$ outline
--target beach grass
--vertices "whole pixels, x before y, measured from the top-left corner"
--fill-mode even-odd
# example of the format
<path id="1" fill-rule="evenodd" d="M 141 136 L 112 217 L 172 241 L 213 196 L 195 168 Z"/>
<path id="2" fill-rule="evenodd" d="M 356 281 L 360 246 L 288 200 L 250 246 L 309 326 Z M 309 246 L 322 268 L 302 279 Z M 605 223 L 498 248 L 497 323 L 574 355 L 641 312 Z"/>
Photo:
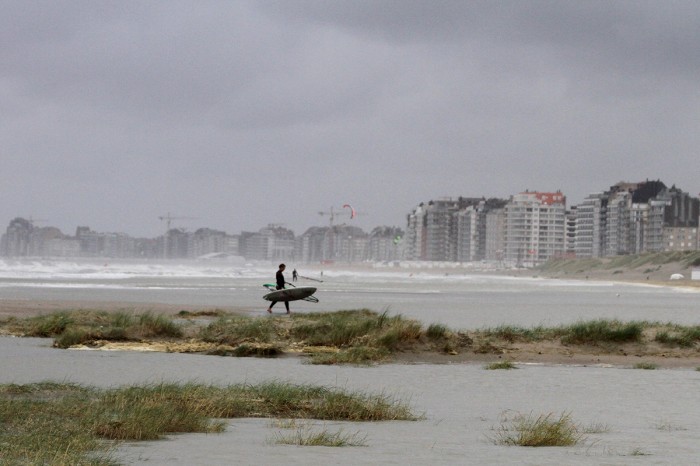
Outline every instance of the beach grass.
<path id="1" fill-rule="evenodd" d="M 681 326 L 669 324 L 667 327 L 660 330 L 655 334 L 654 340 L 667 346 L 688 348 L 696 345 L 700 340 L 700 326 Z"/>
<path id="2" fill-rule="evenodd" d="M 511 343 L 516 342 L 533 342 L 556 338 L 562 336 L 565 332 L 565 327 L 546 327 L 542 326 L 524 327 L 504 324 L 496 327 L 486 328 L 480 332 L 486 337 L 500 339 Z"/>
<path id="3" fill-rule="evenodd" d="M 279 432 L 275 434 L 274 443 L 286 445 L 309 446 L 341 447 L 354 446 L 367 446 L 366 435 L 362 435 L 360 432 L 348 433 L 341 429 L 333 433 L 326 428 L 317 430 L 310 426 L 304 426 L 298 427 L 293 432 Z"/>
<path id="4" fill-rule="evenodd" d="M 641 322 L 621 322 L 617 320 L 610 320 L 601 319 L 595 320 L 579 322 L 563 328 L 565 329 L 561 337 L 562 344 L 585 344 L 592 345 L 604 343 L 618 343 L 637 342 L 641 340 L 642 332 L 645 325 Z"/>
<path id="5" fill-rule="evenodd" d="M 334 352 L 322 352 L 312 353 L 310 361 L 313 364 L 323 365 L 342 364 L 369 365 L 388 359 L 391 353 L 385 348 L 377 348 L 365 346 L 354 346 Z"/>
<path id="6" fill-rule="evenodd" d="M 229 345 L 238 345 L 242 343 L 269 343 L 273 338 L 275 334 L 275 327 L 273 319 L 256 319 L 245 317 L 223 316 L 201 329 L 199 336 L 203 341 Z"/>
<path id="7" fill-rule="evenodd" d="M 182 326 L 176 323 L 169 316 L 153 314 L 149 312 L 138 314 L 123 312 L 111 313 L 104 311 L 76 310 L 74 311 L 61 311 L 23 319 L 8 319 L 0 323 L 5 328 L 11 333 L 25 336 L 54 338 L 56 348 L 65 348 L 80 344 L 88 344 L 97 340 L 122 341 L 137 341 L 156 338 L 180 338 L 185 335 Z"/>
<path id="8" fill-rule="evenodd" d="M 635 369 L 650 370 L 654 370 L 658 368 L 658 365 L 654 363 L 648 362 L 638 362 L 640 363 L 636 363 L 633 367 Z"/>
<path id="9" fill-rule="evenodd" d="M 634 321 L 630 322 L 622 322 L 617 320 L 597 319 L 588 321 L 581 321 L 566 325 L 549 327 L 535 326 L 529 328 L 516 326 L 506 325 L 484 329 L 479 332 L 483 337 L 500 339 L 510 343 L 519 342 L 534 342 L 559 339 L 563 344 L 572 345 L 595 345 L 609 343 L 618 343 L 637 342 L 641 340 L 643 330 L 648 327 L 657 326 L 658 324 Z"/>
<path id="10" fill-rule="evenodd" d="M 14 384 L 0 385 L 0 448 L 3 464 L 85 464 L 100 465 L 117 464 L 111 452 L 118 442 L 161 439 L 167 433 L 190 432 L 214 433 L 224 431 L 224 418 L 255 417 L 349 421 L 420 420 L 407 404 L 385 394 L 369 394 L 319 386 L 271 382 L 254 385 L 242 384 L 223 387 L 191 383 L 179 384 L 166 383 L 110 389 L 99 389 L 70 384 L 46 382 L 36 384 L 18 385 Z"/>
<path id="11" fill-rule="evenodd" d="M 517 414 L 510 417 L 506 417 L 500 426 L 494 429 L 495 433 L 490 439 L 493 443 L 500 445 L 538 447 L 569 446 L 579 444 L 584 438 L 579 427 L 573 422 L 569 413 L 562 413 L 557 416 L 552 413 L 544 414 L 536 416 L 531 413 L 527 415 Z"/>
<path id="12" fill-rule="evenodd" d="M 501 361 L 488 364 L 484 367 L 485 369 L 490 370 L 505 370 L 518 369 L 518 367 L 511 361 L 506 361 L 508 360 L 504 361 Z"/>
<path id="13" fill-rule="evenodd" d="M 99 347 L 109 342 L 132 342 L 136 348 L 141 343 L 160 343 L 158 347 L 165 351 L 198 352 L 209 355 L 271 357 L 289 353 L 307 355 L 312 364 L 370 364 L 389 361 L 401 353 L 415 352 L 455 355 L 468 350 L 475 354 L 502 354 L 516 344 L 537 345 L 542 342 L 568 346 L 589 346 L 609 352 L 619 351 L 627 344 L 634 344 L 636 354 L 650 343 L 687 349 L 696 348 L 700 342 L 700 326 L 686 326 L 669 323 L 599 319 L 548 327 L 541 325 L 529 327 L 502 324 L 498 326 L 472 330 L 452 330 L 442 324 L 431 324 L 426 328 L 418 321 L 385 312 L 379 313 L 366 309 L 329 312 L 257 317 L 205 312 L 192 320 L 148 313 L 85 311 L 63 311 L 25 319 L 8 318 L 0 321 L 0 332 L 6 334 L 54 338 L 54 347 L 65 348 L 80 345 Z"/>
<path id="14" fill-rule="evenodd" d="M 446 325 L 434 323 L 428 326 L 425 333 L 427 338 L 431 340 L 441 340 L 447 338 L 449 335 L 449 330 Z"/>

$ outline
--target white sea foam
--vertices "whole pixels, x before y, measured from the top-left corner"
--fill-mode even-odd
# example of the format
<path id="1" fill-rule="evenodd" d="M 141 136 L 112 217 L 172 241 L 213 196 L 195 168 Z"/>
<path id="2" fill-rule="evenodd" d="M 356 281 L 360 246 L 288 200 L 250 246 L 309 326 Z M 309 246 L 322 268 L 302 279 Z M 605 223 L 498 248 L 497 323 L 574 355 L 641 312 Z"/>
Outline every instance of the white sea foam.
<path id="1" fill-rule="evenodd" d="M 198 278 L 221 277 L 266 277 L 270 275 L 269 268 L 244 266 L 224 263 L 218 264 L 193 262 L 189 263 L 163 263 L 128 261 L 100 262 L 84 260 L 78 261 L 46 260 L 16 260 L 6 259 L 0 261 L 0 278 L 9 279 L 24 279 L 41 278 L 58 279 L 62 278 L 71 279 L 85 279 L 116 280 L 134 278 L 160 278 L 165 277 Z"/>

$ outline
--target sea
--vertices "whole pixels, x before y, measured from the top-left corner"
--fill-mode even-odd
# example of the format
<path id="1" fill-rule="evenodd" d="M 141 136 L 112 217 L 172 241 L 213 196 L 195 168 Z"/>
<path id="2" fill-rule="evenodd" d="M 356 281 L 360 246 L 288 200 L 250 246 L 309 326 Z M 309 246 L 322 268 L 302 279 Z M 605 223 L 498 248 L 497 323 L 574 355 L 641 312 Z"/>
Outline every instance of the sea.
<path id="1" fill-rule="evenodd" d="M 228 419 L 226 431 L 218 434 L 177 434 L 162 440 L 121 444 L 113 454 L 121 464 L 148 465 L 350 465 L 375 463 L 403 465 L 597 465 L 698 464 L 700 458 L 700 371 L 693 369 L 636 370 L 629 367 L 598 365 L 518 364 L 518 370 L 486 370 L 481 363 L 429 364 L 386 364 L 374 366 L 315 366 L 297 358 L 259 359 L 161 353 L 61 350 L 52 348 L 50 339 L 0 337 L 0 383 L 30 383 L 50 380 L 103 387 L 163 382 L 195 382 L 220 385 L 274 381 L 319 385 L 388 395 L 409 403 L 424 418 L 418 421 L 358 422 L 306 421 L 302 428 L 363 437 L 365 446 L 339 447 L 309 447 L 281 445 L 274 440 L 290 432 L 269 419 Z M 416 319 L 427 325 L 438 322 L 454 329 L 474 329 L 502 325 L 549 326 L 593 319 L 645 320 L 700 325 L 700 293 L 695 289 L 587 280 L 556 280 L 503 272 L 402 266 L 394 267 L 297 266 L 300 286 L 316 286 L 319 303 L 291 302 L 292 312 L 303 313 L 365 308 Z M 216 261 L 167 262 L 84 260 L 4 260 L 0 261 L 0 300 L 104 303 L 122 303 L 123 307 L 166 304 L 186 309 L 221 308 L 267 319 L 264 284 L 273 282 L 277 264 Z M 500 429 L 512 425 L 512 419 L 517 416 L 567 415 L 586 432 L 584 442 L 572 447 L 537 448 L 499 445 L 495 440 Z"/>

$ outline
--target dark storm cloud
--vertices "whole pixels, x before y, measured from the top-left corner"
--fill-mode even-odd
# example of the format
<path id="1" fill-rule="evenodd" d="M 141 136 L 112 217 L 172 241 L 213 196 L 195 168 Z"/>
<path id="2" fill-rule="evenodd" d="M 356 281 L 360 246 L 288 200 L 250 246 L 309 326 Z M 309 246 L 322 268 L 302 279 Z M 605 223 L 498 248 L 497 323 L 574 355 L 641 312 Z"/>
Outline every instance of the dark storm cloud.
<path id="1" fill-rule="evenodd" d="M 403 226 L 405 214 L 419 202 L 442 196 L 506 196 L 525 189 L 562 189 L 572 202 L 622 179 L 637 180 L 653 176 L 696 193 L 699 104 L 700 36 L 700 8 L 696 2 L 613 2 L 369 1 L 344 2 L 310 1 L 215 2 L 156 1 L 144 2 L 4 2 L 0 25 L 0 123 L 3 199 L 0 222 L 21 214 L 47 217 L 67 230 L 83 223 L 100 230 L 156 235 L 162 227 L 157 218 L 169 211 L 200 219 L 181 226 L 255 230 L 269 222 L 284 223 L 301 233 L 306 227 L 327 221 L 316 213 L 349 201 L 367 214 L 356 219 L 366 229 L 385 223 Z"/>

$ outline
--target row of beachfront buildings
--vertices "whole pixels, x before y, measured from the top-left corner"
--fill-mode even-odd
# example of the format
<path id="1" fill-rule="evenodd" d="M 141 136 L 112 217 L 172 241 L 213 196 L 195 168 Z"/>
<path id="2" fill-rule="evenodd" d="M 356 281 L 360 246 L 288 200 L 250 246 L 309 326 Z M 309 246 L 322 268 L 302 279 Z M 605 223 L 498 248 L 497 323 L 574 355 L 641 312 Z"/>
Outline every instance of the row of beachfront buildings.
<path id="1" fill-rule="evenodd" d="M 177 259 L 242 257 L 249 260 L 312 262 L 335 262 L 392 261 L 400 259 L 400 240 L 404 231 L 396 227 L 378 227 L 367 233 L 357 227 L 344 224 L 327 227 L 313 227 L 296 237 L 293 231 L 278 225 L 269 225 L 256 232 L 244 232 L 233 234 L 208 228 L 200 228 L 192 232 L 177 228 L 170 229 L 163 235 L 156 238 L 135 238 L 123 233 L 101 233 L 82 226 L 76 229 L 75 235 L 66 235 L 55 227 L 36 227 L 30 219 L 14 218 L 0 240 L 0 257 L 89 257 L 112 258 Z"/>
<path id="2" fill-rule="evenodd" d="M 515 266 L 535 266 L 555 257 L 597 257 L 679 250 L 697 250 L 699 246 L 698 225 L 700 214 L 700 200 L 673 186 L 669 188 L 662 181 L 646 181 L 636 183 L 620 182 L 603 191 L 590 194 L 580 204 L 567 208 L 565 196 L 560 192 L 523 192 L 506 199 L 467 198 L 443 199 L 420 204 L 408 216 L 404 249 L 404 257 L 415 260 L 469 262 L 476 261 L 496 261 Z"/>
<path id="3" fill-rule="evenodd" d="M 204 227 L 192 232 L 175 228 L 156 238 L 135 238 L 123 233 L 101 233 L 79 226 L 74 235 L 66 235 L 54 227 L 37 227 L 29 220 L 18 218 L 11 221 L 0 242 L 0 254 L 7 257 L 89 257 L 186 259 L 240 256 L 248 260 L 357 263 L 367 261 L 393 261 L 486 262 L 510 266 L 534 266 L 554 257 L 598 257 L 672 250 L 695 250 L 699 248 L 698 223 L 700 215 L 700 200 L 673 186 L 669 188 L 662 181 L 646 181 L 634 183 L 620 182 L 603 191 L 590 194 L 579 205 L 567 207 L 564 193 L 525 191 L 507 199 L 467 197 L 433 200 L 421 203 L 408 214 L 405 227 L 377 227 L 368 233 L 357 227 L 346 224 L 310 228 L 301 235 L 279 225 L 269 225 L 256 232 L 242 232 L 236 235 Z"/>

